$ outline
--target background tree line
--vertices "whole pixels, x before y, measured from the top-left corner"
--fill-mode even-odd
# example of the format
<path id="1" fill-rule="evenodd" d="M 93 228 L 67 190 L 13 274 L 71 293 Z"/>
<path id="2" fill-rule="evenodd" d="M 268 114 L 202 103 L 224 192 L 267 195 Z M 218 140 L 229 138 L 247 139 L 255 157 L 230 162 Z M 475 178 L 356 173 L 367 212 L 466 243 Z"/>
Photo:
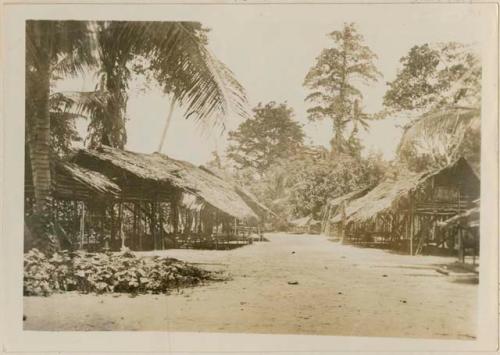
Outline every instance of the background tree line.
<path id="1" fill-rule="evenodd" d="M 331 120 L 332 134 L 330 149 L 305 144 L 303 127 L 295 120 L 293 109 L 284 103 L 259 104 L 254 110 L 254 117 L 247 119 L 234 131 L 229 133 L 230 145 L 227 150 L 225 166 L 241 183 L 248 187 L 284 221 L 303 216 L 321 217 L 321 209 L 329 198 L 341 195 L 357 189 L 372 186 L 385 177 L 397 175 L 404 171 L 422 171 L 441 167 L 464 155 L 478 172 L 480 157 L 480 93 L 481 67 L 479 58 L 466 45 L 455 43 L 423 44 L 414 46 L 400 60 L 400 67 L 395 79 L 387 83 L 387 89 L 383 99 L 384 111 L 371 113 L 364 112 L 362 86 L 381 80 L 382 75 L 375 66 L 377 55 L 364 43 L 364 39 L 354 24 L 348 23 L 341 29 L 328 34 L 333 43 L 332 47 L 323 49 L 305 77 L 304 84 L 311 92 L 305 99 L 311 105 L 307 112 L 310 121 Z M 409 118 L 394 161 L 384 161 L 380 154 L 361 154 L 364 148 L 358 136 L 360 129 L 368 130 L 370 121 L 384 119 L 395 116 Z M 221 158 L 217 156 L 220 167 Z"/>

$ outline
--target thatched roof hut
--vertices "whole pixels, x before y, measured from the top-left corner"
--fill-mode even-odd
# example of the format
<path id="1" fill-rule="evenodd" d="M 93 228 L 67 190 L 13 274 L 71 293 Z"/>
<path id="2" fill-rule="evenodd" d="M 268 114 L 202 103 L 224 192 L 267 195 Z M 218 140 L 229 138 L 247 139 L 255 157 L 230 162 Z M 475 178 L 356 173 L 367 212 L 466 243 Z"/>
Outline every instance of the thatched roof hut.
<path id="1" fill-rule="evenodd" d="M 416 173 L 406 173 L 396 178 L 389 178 L 378 185 L 363 196 L 350 202 L 344 210 L 338 212 L 331 222 L 341 226 L 339 234 L 344 241 L 355 243 L 385 244 L 409 250 L 411 254 L 420 252 L 425 248 L 430 249 L 444 245 L 443 234 L 436 230 L 436 226 L 441 222 L 474 207 L 474 201 L 479 198 L 480 190 L 480 182 L 478 177 L 465 159 L 461 158 L 444 168 L 428 172 Z"/>
<path id="2" fill-rule="evenodd" d="M 143 154 L 103 146 L 96 149 L 81 149 L 75 152 L 69 161 L 51 160 L 53 200 L 52 205 L 54 222 L 69 233 L 72 241 L 85 248 L 110 248 L 114 250 L 125 246 L 135 250 L 163 249 L 168 247 L 192 245 L 201 241 L 214 242 L 216 247 L 233 241 L 247 243 L 246 235 L 260 226 L 262 206 L 249 195 L 236 188 L 232 183 L 206 170 L 185 161 L 176 160 L 159 153 Z M 32 213 L 31 202 L 33 195 L 32 181 L 29 164 L 27 164 L 25 177 L 26 207 L 27 214 Z"/>
<path id="3" fill-rule="evenodd" d="M 168 194 L 171 189 L 176 189 L 196 196 L 215 208 L 229 215 L 242 220 L 251 220 L 255 221 L 259 219 L 256 213 L 250 208 L 236 191 L 232 185 L 215 175 L 208 172 L 185 161 L 176 160 L 159 153 L 148 154 L 138 153 L 103 146 L 98 149 L 92 150 L 79 150 L 72 161 L 77 164 L 86 168 L 101 172 L 116 181 L 121 186 L 124 200 L 142 197 L 146 199 L 161 198 L 161 192 Z M 149 184 L 151 188 L 145 189 Z"/>
<path id="4" fill-rule="evenodd" d="M 395 179 L 389 179 L 382 182 L 362 197 L 355 200 L 350 203 L 346 210 L 347 222 L 362 222 L 370 219 L 388 210 L 394 209 L 398 209 L 402 203 L 407 202 L 409 194 L 418 190 L 428 181 L 433 178 L 438 179 L 437 183 L 446 183 L 452 180 L 463 187 L 467 195 L 479 196 L 479 179 L 471 167 L 464 158 L 460 158 L 454 163 L 444 168 L 436 170 L 432 172 L 414 173 L 408 173 Z M 340 221 L 341 216 L 336 216 L 334 221 Z M 461 197 L 466 201 L 465 195 Z"/>

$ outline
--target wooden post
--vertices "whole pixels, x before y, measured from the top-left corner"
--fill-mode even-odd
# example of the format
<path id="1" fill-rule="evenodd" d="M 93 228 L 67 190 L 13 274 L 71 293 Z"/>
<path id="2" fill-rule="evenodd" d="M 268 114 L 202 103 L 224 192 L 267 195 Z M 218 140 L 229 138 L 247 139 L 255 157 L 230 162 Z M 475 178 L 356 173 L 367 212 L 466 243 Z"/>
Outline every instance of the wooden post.
<path id="1" fill-rule="evenodd" d="M 465 260 L 464 246 L 463 239 L 463 234 L 462 229 L 463 228 L 459 227 L 458 232 L 458 253 L 459 259 L 463 264 Z"/>
<path id="2" fill-rule="evenodd" d="M 111 247 L 114 248 L 115 246 L 116 233 L 115 216 L 115 204 L 113 203 L 111 203 L 109 207 L 110 217 L 110 235 Z"/>
<path id="3" fill-rule="evenodd" d="M 473 267 L 475 267 L 476 263 L 476 254 L 477 250 L 476 239 L 472 233 L 470 235 L 472 238 L 474 247 L 473 248 Z"/>
<path id="4" fill-rule="evenodd" d="M 157 235 L 156 208 L 156 204 L 155 202 L 151 202 L 151 232 L 153 240 L 153 250 L 158 250 Z"/>
<path id="5" fill-rule="evenodd" d="M 133 231 L 132 236 L 134 244 L 134 249 L 136 249 L 138 244 L 137 241 L 138 237 L 137 228 L 137 216 L 138 212 L 137 203 L 135 202 L 132 204 L 134 205 L 133 214 Z"/>
<path id="6" fill-rule="evenodd" d="M 121 241 L 121 248 L 122 250 L 125 249 L 125 238 L 123 230 L 123 204 L 120 200 L 119 207 L 119 233 Z"/>
<path id="7" fill-rule="evenodd" d="M 410 255 L 413 255 L 413 246 L 414 228 L 414 218 L 412 214 L 410 214 Z"/>
<path id="8" fill-rule="evenodd" d="M 143 229 L 143 214 L 141 208 L 141 203 L 139 200 L 138 205 L 138 225 L 139 245 L 139 249 L 142 250 L 143 250 L 143 235 L 145 231 L 145 225 Z"/>
<path id="9" fill-rule="evenodd" d="M 82 205 L 82 210 L 80 222 L 80 249 L 84 250 L 83 249 L 84 242 L 85 226 L 85 204 L 82 200 L 81 207 Z"/>
<path id="10" fill-rule="evenodd" d="M 171 204 L 172 210 L 172 219 L 173 231 L 175 237 L 178 233 L 179 229 L 179 198 L 175 198 L 172 202 L 172 206 Z"/>
<path id="11" fill-rule="evenodd" d="M 409 213 L 410 233 L 410 255 L 413 255 L 413 247 L 414 229 L 414 208 L 413 203 L 414 203 L 412 194 L 410 191 L 409 196 Z"/>
<path id="12" fill-rule="evenodd" d="M 340 234 L 340 238 L 342 245 L 344 242 L 345 233 L 346 221 L 346 214 L 345 205 L 346 205 L 343 201 L 341 205 L 342 210 L 341 211 L 342 215 L 341 216 L 342 220 L 341 221 Z"/>

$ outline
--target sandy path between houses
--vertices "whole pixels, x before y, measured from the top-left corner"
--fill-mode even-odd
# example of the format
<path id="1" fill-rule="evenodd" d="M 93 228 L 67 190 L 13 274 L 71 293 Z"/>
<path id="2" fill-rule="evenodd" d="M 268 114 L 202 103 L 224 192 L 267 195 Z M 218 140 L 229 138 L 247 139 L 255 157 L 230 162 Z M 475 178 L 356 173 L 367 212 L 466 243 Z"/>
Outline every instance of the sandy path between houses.
<path id="1" fill-rule="evenodd" d="M 75 293 L 58 294 L 47 297 L 24 297 L 25 329 L 32 330 L 153 330 L 338 335 L 473 339 L 475 335 L 477 307 L 477 285 L 461 282 L 436 272 L 433 265 L 454 262 L 453 258 L 399 255 L 376 249 L 366 249 L 334 243 L 321 236 L 298 236 L 282 234 L 267 235 L 270 240 L 230 251 L 171 250 L 157 252 L 199 264 L 205 268 L 228 271 L 232 276 L 232 280 L 184 290 L 167 295 L 144 295 L 133 297 L 126 295 L 83 295 Z M 297 285 L 290 285 L 288 281 L 297 281 Z"/>

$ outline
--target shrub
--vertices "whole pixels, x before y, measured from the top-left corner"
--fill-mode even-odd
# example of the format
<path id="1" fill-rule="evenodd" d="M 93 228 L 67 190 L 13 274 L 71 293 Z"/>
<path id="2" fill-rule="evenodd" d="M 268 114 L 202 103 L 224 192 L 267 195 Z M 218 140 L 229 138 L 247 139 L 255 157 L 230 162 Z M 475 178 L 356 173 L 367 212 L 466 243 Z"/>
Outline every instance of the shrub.
<path id="1" fill-rule="evenodd" d="M 142 293 L 165 293 L 172 289 L 197 285 L 204 281 L 219 279 L 213 272 L 209 272 L 172 258 L 160 257 L 137 257 L 129 251 L 116 254 L 108 253 L 94 253 L 78 252 L 70 255 L 66 252 L 54 253 L 50 260 L 37 249 L 33 249 L 25 254 L 24 269 L 24 295 L 48 295 L 54 292 L 76 290 L 87 293 L 92 292 L 100 293 L 111 292 Z"/>
<path id="2" fill-rule="evenodd" d="M 34 248 L 24 255 L 24 295 L 49 295 L 56 285 L 52 282 L 52 274 L 55 268 L 47 259 L 44 254 Z"/>

